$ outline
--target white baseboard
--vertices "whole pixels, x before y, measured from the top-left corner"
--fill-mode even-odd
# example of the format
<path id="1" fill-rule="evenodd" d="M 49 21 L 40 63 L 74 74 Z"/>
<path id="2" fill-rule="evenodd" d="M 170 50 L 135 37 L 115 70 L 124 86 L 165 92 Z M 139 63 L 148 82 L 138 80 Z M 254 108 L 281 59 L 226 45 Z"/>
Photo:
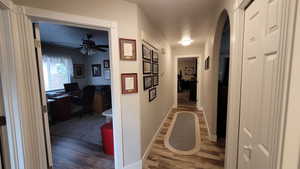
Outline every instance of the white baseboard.
<path id="1" fill-rule="evenodd" d="M 200 111 L 203 111 L 204 113 L 204 110 L 202 106 L 197 105 L 197 109 Z"/>
<path id="2" fill-rule="evenodd" d="M 211 133 L 210 127 L 209 127 L 207 119 L 207 116 L 204 109 L 202 107 L 203 114 L 207 129 L 208 129 L 208 134 L 210 142 L 211 141 L 215 141 L 213 142 L 217 141 L 217 135 Z"/>
<path id="3" fill-rule="evenodd" d="M 178 107 L 176 102 L 175 104 L 173 104 L 172 108 L 174 108 L 174 109 Z"/>
<path id="4" fill-rule="evenodd" d="M 131 164 L 127 166 L 123 167 L 123 169 L 142 169 L 142 160 L 139 160 L 138 162 Z"/>
<path id="5" fill-rule="evenodd" d="M 162 121 L 159 127 L 155 133 L 151 141 L 147 147 L 147 148 L 142 158 L 142 162 L 144 162 L 147 158 L 151 150 L 152 146 L 155 141 L 155 140 L 163 126 L 163 125 L 171 111 L 172 111 L 174 105 L 171 107 L 170 107 L 168 111 L 165 115 L 165 116 Z"/>

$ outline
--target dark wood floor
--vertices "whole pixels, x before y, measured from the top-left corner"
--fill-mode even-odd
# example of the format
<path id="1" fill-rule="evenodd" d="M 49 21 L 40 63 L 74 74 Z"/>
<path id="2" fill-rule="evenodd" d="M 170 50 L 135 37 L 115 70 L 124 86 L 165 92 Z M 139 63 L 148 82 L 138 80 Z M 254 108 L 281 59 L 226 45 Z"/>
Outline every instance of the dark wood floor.
<path id="1" fill-rule="evenodd" d="M 51 141 L 52 139 L 52 150 L 54 166 L 54 169 L 114 169 L 114 161 L 112 156 L 105 155 L 102 151 L 101 147 L 97 145 L 92 144 L 76 140 L 64 137 L 52 136 Z"/>

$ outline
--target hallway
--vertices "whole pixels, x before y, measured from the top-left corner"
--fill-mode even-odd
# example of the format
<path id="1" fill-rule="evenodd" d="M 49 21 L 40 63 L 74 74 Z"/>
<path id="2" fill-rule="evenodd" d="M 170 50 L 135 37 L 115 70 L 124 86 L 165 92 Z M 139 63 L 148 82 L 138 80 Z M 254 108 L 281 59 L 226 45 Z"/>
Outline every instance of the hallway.
<path id="1" fill-rule="evenodd" d="M 208 137 L 208 131 L 206 126 L 204 117 L 202 112 L 190 107 L 181 106 L 176 109 L 174 109 L 166 116 L 168 116 L 161 129 L 158 136 L 156 138 L 154 143 L 151 148 L 151 150 L 147 158 L 143 164 L 143 169 L 204 169 L 223 169 L 224 167 L 225 148 L 217 145 L 216 143 L 209 140 Z M 201 143 L 199 152 L 193 155 L 182 155 L 171 152 L 165 145 L 164 142 L 168 130 L 176 112 L 180 112 L 181 111 L 189 111 L 193 112 L 197 114 L 199 118 Z"/>

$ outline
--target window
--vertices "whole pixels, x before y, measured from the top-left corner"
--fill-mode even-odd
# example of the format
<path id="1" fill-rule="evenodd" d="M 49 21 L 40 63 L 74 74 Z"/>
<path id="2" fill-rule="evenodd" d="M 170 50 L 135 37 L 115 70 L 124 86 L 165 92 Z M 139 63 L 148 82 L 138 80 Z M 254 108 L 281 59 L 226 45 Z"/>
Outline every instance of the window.
<path id="1" fill-rule="evenodd" d="M 44 56 L 43 59 L 43 72 L 45 84 L 45 87 L 46 91 L 56 90 L 60 89 L 64 89 L 64 84 L 66 83 L 70 83 L 73 70 L 72 65 L 72 59 L 69 57 Z"/>

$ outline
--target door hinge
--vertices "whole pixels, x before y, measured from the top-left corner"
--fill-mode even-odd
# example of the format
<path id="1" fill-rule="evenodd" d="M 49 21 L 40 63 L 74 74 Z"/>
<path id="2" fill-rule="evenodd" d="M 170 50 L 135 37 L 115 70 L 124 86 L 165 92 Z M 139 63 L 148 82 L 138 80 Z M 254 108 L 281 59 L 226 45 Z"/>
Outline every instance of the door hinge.
<path id="1" fill-rule="evenodd" d="M 42 108 L 42 113 L 47 113 L 48 111 L 47 105 L 43 105 Z"/>
<path id="2" fill-rule="evenodd" d="M 0 116 L 0 126 L 6 126 L 6 117 L 4 116 Z"/>
<path id="3" fill-rule="evenodd" d="M 34 42 L 35 48 L 41 48 L 41 41 L 37 39 L 34 39 Z"/>

